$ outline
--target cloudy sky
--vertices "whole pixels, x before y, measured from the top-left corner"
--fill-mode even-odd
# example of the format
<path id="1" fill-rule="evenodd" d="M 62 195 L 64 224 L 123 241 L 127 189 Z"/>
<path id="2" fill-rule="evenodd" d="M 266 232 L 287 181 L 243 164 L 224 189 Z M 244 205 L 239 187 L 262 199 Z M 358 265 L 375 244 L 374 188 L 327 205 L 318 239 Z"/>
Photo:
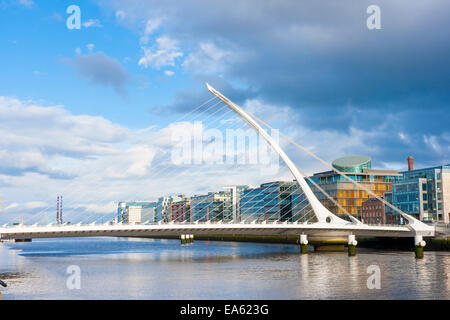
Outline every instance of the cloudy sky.
<path id="1" fill-rule="evenodd" d="M 22 216 L 26 222 L 53 222 L 57 195 L 64 195 L 66 214 L 69 220 L 110 218 L 118 200 L 154 200 L 165 194 L 191 194 L 221 189 L 228 184 L 258 184 L 276 179 L 292 179 L 283 166 L 273 172 L 263 172 L 258 165 L 197 164 L 179 166 L 171 162 L 174 132 L 190 132 L 196 121 L 202 121 L 204 128 L 215 128 L 222 132 L 228 128 L 237 129 L 246 127 L 214 101 L 195 109 L 211 97 L 203 83 L 208 82 L 237 102 L 329 162 L 338 157 L 351 154 L 366 154 L 372 157 L 373 167 L 406 170 L 406 156 L 413 155 L 416 168 L 450 163 L 449 97 L 450 93 L 450 4 L 447 0 L 422 1 L 409 0 L 345 1 L 244 0 L 232 3 L 223 0 L 205 1 L 97 0 L 87 1 L 0 0 L 0 198 L 5 200 L 0 223 L 12 222 Z M 285 144 L 289 154 L 302 169 L 310 174 L 324 169 L 318 162 Z M 381 11 L 381 29 L 369 30 L 366 23 L 368 5 L 377 4 Z M 66 21 L 70 15 L 65 10 L 74 3 L 81 9 L 81 29 L 68 30 Z"/>

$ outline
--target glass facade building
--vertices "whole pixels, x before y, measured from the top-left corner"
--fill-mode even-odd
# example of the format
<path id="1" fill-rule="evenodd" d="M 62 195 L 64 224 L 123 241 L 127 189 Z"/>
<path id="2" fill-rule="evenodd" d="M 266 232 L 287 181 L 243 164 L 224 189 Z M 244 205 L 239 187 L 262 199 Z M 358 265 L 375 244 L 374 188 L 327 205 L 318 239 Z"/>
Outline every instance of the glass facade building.
<path id="1" fill-rule="evenodd" d="M 392 188 L 392 183 L 401 180 L 403 175 L 394 170 L 379 170 L 371 169 L 371 162 L 369 157 L 359 156 L 351 156 L 338 159 L 333 162 L 333 166 L 340 171 L 345 171 L 347 176 L 351 179 L 363 185 L 378 196 L 383 197 L 386 192 L 390 192 Z M 362 213 L 361 209 L 363 203 L 371 197 L 367 191 L 359 189 L 351 182 L 334 171 L 317 173 L 309 177 L 327 193 L 342 207 L 350 214 L 360 217 Z M 345 212 L 334 203 L 308 180 L 308 182 L 316 196 L 323 204 L 327 208 L 333 213 L 339 215 L 345 215 Z"/>
<path id="2" fill-rule="evenodd" d="M 404 212 L 410 214 L 423 221 L 438 221 L 448 223 L 450 215 L 450 165 L 436 167 L 413 170 L 402 172 L 403 176 L 403 180 L 394 183 L 392 187 L 392 199 L 390 203 L 397 207 Z M 390 210 L 388 214 L 393 214 Z"/>
<path id="3" fill-rule="evenodd" d="M 296 221 L 301 218 L 300 214 L 307 204 L 302 199 L 303 194 L 295 181 L 287 182 L 278 181 L 263 184 L 258 188 L 249 189 L 243 192 L 240 201 L 240 206 L 241 220 L 246 221 Z"/>
<path id="4" fill-rule="evenodd" d="M 198 221 L 202 222 L 209 221 L 231 221 L 233 218 L 232 201 L 232 197 L 231 192 L 211 192 L 206 195 L 198 195 L 191 197 L 191 221 L 193 222 Z"/>

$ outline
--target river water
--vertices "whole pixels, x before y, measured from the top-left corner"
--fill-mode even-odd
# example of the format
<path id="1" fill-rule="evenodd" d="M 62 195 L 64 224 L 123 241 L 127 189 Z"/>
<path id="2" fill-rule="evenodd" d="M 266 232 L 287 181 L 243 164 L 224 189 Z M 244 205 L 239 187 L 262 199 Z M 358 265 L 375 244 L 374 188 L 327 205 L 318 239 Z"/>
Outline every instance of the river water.
<path id="1" fill-rule="evenodd" d="M 299 248 L 293 245 L 202 241 L 183 246 L 176 240 L 138 239 L 131 238 L 73 238 L 69 239 L 48 239 L 35 240 L 31 243 L 0 243 L 0 278 L 8 283 L 8 288 L 0 288 L 4 299 L 310 299 L 450 299 L 450 252 L 425 252 L 424 260 L 416 260 L 413 252 L 386 251 L 359 249 L 356 257 L 348 257 L 345 252 L 299 254 Z M 368 289 L 367 280 L 373 274 L 367 272 L 370 265 L 376 265 L 380 271 L 380 289 Z M 80 289 L 69 289 L 68 278 L 73 279 L 73 275 L 67 273 L 69 266 L 78 266 L 80 273 Z"/>

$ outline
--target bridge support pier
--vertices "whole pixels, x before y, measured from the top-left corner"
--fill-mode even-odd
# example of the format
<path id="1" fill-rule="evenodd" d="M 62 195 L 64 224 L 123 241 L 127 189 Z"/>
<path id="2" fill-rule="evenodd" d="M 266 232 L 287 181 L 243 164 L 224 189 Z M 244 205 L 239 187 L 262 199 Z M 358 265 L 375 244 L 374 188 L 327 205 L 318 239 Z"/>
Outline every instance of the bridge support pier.
<path id="1" fill-rule="evenodd" d="M 308 253 L 308 244 L 307 235 L 303 234 L 301 235 L 300 236 L 300 252 L 301 254 L 305 254 Z"/>
<path id="2" fill-rule="evenodd" d="M 183 233 L 180 237 L 181 242 L 182 246 L 184 244 L 186 244 L 186 235 L 184 234 Z"/>
<path id="3" fill-rule="evenodd" d="M 348 255 L 351 256 L 356 256 L 356 249 L 357 243 L 355 235 L 349 235 L 348 238 Z"/>
<path id="4" fill-rule="evenodd" d="M 190 243 L 194 243 L 194 235 L 192 234 L 190 234 Z"/>
<path id="5" fill-rule="evenodd" d="M 426 244 L 427 243 L 423 240 L 423 236 L 419 235 L 416 235 L 414 239 L 415 245 L 415 257 L 418 259 L 422 259 L 424 256 L 424 248 Z"/>

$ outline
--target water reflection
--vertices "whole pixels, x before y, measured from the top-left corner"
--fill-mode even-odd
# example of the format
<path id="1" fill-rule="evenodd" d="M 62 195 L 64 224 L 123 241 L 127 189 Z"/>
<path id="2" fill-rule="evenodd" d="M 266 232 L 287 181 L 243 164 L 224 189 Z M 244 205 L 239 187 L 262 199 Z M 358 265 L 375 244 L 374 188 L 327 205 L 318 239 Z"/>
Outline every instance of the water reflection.
<path id="1" fill-rule="evenodd" d="M 37 240 L 31 243 L 11 244 L 0 244 L 0 278 L 8 281 L 9 287 L 2 291 L 5 299 L 210 299 L 425 299 L 450 299 L 449 290 L 450 252 L 427 252 L 423 261 L 415 260 L 413 252 L 384 252 L 359 249 L 356 257 L 348 257 L 346 253 L 311 253 L 302 256 L 294 245 L 200 241 L 182 247 L 178 240 L 167 240 L 128 238 L 85 238 L 81 239 Z M 69 265 L 79 265 L 82 273 L 82 290 L 67 290 L 66 285 L 66 270 Z M 381 272 L 381 290 L 371 290 L 367 289 L 367 268 L 371 265 L 379 265 Z"/>

